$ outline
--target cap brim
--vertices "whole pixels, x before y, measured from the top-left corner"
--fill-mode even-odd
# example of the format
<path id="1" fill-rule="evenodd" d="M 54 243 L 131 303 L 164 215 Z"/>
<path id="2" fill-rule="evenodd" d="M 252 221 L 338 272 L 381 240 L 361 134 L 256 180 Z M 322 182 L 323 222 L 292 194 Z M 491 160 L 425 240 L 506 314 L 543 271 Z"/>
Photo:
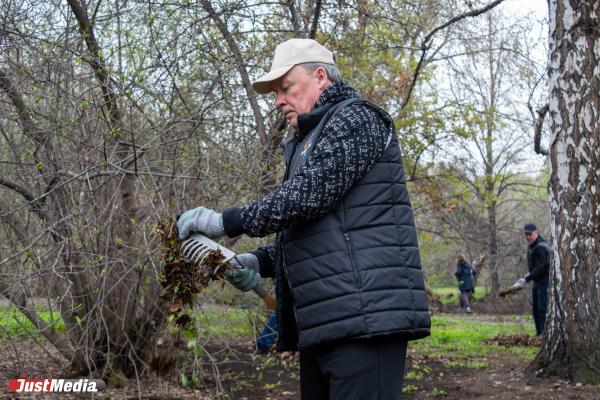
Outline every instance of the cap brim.
<path id="1" fill-rule="evenodd" d="M 271 70 L 271 71 L 255 81 L 252 85 L 254 91 L 259 94 L 265 94 L 269 93 L 273 90 L 272 83 L 277 80 L 283 76 L 295 66 L 291 65 L 289 66 L 281 67 Z"/>

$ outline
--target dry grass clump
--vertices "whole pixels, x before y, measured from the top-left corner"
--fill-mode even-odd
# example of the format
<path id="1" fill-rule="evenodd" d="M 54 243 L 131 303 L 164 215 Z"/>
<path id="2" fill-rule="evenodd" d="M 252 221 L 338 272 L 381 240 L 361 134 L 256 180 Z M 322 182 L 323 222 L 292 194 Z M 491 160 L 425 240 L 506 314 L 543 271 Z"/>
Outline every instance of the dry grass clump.
<path id="1" fill-rule="evenodd" d="M 484 342 L 491 344 L 495 344 L 501 346 L 505 346 L 509 347 L 514 346 L 528 346 L 537 347 L 541 345 L 542 337 L 540 336 L 530 336 L 526 334 L 515 334 L 513 335 L 500 335 L 487 340 Z"/>
<path id="2" fill-rule="evenodd" d="M 187 311 L 192 305 L 196 294 L 209 284 L 211 280 L 223 280 L 223 274 L 230 266 L 224 262 L 225 258 L 219 251 L 212 251 L 198 263 L 192 263 L 186 260 L 181 251 L 181 241 L 178 237 L 178 232 L 175 219 L 171 217 L 165 217 L 158 221 L 156 232 L 158 237 L 164 266 L 160 282 L 163 288 L 163 296 L 169 307 L 169 311 L 174 317 L 175 322 L 180 326 L 186 326 L 192 321 Z"/>

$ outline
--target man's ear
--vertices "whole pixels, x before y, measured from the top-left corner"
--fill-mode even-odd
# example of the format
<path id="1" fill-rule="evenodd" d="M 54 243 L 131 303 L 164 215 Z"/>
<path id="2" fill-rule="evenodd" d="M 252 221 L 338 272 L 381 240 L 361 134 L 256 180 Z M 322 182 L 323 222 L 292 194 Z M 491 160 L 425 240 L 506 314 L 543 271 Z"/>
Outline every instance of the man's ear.
<path id="1" fill-rule="evenodd" d="M 328 85 L 330 83 L 327 74 L 326 70 L 322 67 L 318 67 L 315 71 L 316 76 L 319 83 L 319 87 L 322 89 Z"/>

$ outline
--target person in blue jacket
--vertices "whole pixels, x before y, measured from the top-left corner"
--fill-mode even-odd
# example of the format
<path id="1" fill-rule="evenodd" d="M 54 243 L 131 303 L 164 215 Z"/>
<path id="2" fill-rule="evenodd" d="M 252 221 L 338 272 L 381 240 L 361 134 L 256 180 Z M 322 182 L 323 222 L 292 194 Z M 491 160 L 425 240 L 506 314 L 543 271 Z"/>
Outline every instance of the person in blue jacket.
<path id="1" fill-rule="evenodd" d="M 457 260 L 457 270 L 455 275 L 459 283 L 458 287 L 460 292 L 459 307 L 459 311 L 462 312 L 471 313 L 472 311 L 470 303 L 470 297 L 474 290 L 474 283 L 473 279 L 476 273 L 472 266 L 465 260 L 465 256 L 462 254 L 458 254 L 456 258 Z"/>
<path id="2" fill-rule="evenodd" d="M 256 342 L 257 352 L 260 354 L 267 354 L 270 352 L 273 345 L 277 339 L 278 334 L 277 325 L 277 320 L 276 313 L 272 312 L 269 317 L 266 323 L 258 337 L 256 338 Z"/>

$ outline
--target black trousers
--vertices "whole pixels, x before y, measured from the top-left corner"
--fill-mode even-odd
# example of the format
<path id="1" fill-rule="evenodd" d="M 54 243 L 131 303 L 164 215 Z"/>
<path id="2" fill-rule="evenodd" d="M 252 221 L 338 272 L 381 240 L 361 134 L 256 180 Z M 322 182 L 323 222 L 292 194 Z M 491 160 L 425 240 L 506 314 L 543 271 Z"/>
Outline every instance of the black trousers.
<path id="1" fill-rule="evenodd" d="M 541 282 L 539 283 L 534 283 L 532 290 L 532 312 L 535 324 L 536 330 L 536 335 L 539 336 L 543 335 L 546 316 L 547 308 L 547 303 L 548 282 Z"/>
<path id="2" fill-rule="evenodd" d="M 316 346 L 300 351 L 300 376 L 301 400 L 400 400 L 402 392 L 407 345 L 406 341 L 391 337 L 360 340 L 352 340 Z"/>

